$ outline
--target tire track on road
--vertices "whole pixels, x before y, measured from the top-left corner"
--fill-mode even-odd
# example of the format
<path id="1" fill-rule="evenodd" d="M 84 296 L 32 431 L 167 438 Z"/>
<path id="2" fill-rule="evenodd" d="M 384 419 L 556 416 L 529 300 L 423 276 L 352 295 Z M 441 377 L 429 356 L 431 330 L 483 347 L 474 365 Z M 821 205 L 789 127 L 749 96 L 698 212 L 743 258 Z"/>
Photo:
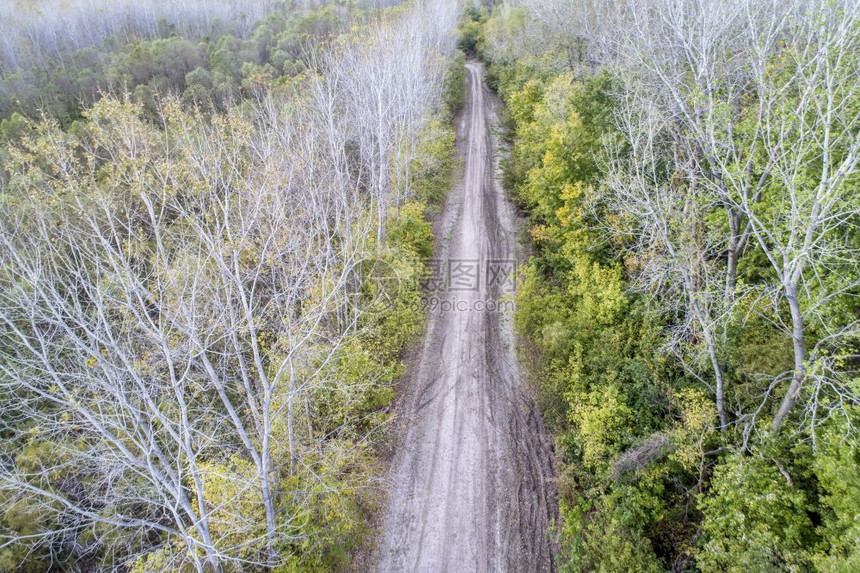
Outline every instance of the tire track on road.
<path id="1" fill-rule="evenodd" d="M 420 360 L 410 380 L 412 399 L 403 400 L 400 407 L 406 426 L 392 468 L 392 482 L 377 551 L 379 571 L 553 571 L 550 525 L 557 513 L 552 452 L 536 406 L 523 390 L 515 353 L 510 312 L 477 310 L 475 303 L 499 302 L 504 295 L 497 284 L 488 285 L 484 274 L 474 291 L 456 293 L 464 306 L 431 314 Z M 516 221 L 495 176 L 495 143 L 486 125 L 496 121 L 494 97 L 485 89 L 481 64 L 468 63 L 469 96 L 465 175 L 462 188 L 451 193 L 446 210 L 454 220 L 449 242 L 440 249 L 454 260 L 478 261 L 482 272 L 490 261 L 516 259 Z"/>

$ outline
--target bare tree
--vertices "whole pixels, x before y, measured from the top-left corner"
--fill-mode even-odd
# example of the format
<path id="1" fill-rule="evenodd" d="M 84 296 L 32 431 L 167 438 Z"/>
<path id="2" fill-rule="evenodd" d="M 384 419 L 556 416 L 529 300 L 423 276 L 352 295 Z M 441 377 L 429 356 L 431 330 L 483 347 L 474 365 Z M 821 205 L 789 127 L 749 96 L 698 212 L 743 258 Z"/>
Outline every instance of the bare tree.
<path id="1" fill-rule="evenodd" d="M 271 0 L 222 0 L 218 2 L 193 2 L 170 0 L 151 0 L 147 2 L 114 1 L 106 4 L 99 0 L 75 0 L 71 3 L 52 0 L 32 0 L 4 3 L 0 8 L 0 28 L 4 46 L 0 53 L 0 71 L 7 72 L 43 59 L 60 60 L 69 52 L 83 47 L 97 45 L 111 37 L 121 37 L 128 41 L 134 38 L 153 38 L 166 32 L 162 25 L 167 23 L 183 34 L 201 38 L 211 33 L 216 26 L 232 26 L 241 37 L 249 36 L 254 23 L 263 18 L 276 4 Z"/>
<path id="2" fill-rule="evenodd" d="M 617 117 L 624 143 L 623 147 L 609 147 L 604 204 L 612 212 L 621 214 L 628 223 L 622 226 L 612 225 L 609 229 L 633 240 L 631 249 L 638 259 L 639 270 L 635 277 L 640 287 L 656 296 L 664 310 L 677 318 L 666 344 L 687 371 L 705 385 L 714 395 L 721 428 L 727 430 L 729 422 L 725 401 L 725 386 L 723 366 L 720 358 L 723 342 L 721 338 L 725 322 L 731 311 L 730 302 L 723 298 L 725 267 L 719 263 L 719 256 L 725 247 L 724 241 L 708 228 L 705 215 L 719 205 L 719 198 L 698 180 L 694 165 L 684 156 L 672 135 L 672 123 L 652 104 L 631 91 L 621 105 Z M 703 376 L 696 355 L 700 350 L 704 353 L 712 378 Z"/>
<path id="3" fill-rule="evenodd" d="M 416 138 L 440 100 L 445 58 L 453 48 L 452 31 L 456 17 L 454 6 L 444 3 L 430 3 L 406 14 L 395 23 L 377 19 L 368 23 L 363 35 L 347 42 L 333 53 L 326 63 L 343 88 L 343 112 L 355 137 L 361 160 L 361 171 L 364 175 L 363 187 L 368 191 L 376 212 L 376 246 L 380 250 L 385 244 L 388 209 L 399 205 L 403 195 L 409 195 L 409 169 L 414 155 Z"/>
<path id="4" fill-rule="evenodd" d="M 772 424 L 778 430 L 799 395 L 809 372 L 817 372 L 811 384 L 809 418 L 820 408 L 832 413 L 855 401 L 836 365 L 857 330 L 855 320 L 830 322 L 825 318 L 835 301 L 856 294 L 857 254 L 851 243 L 855 230 L 857 204 L 850 192 L 857 179 L 857 73 L 850 63 L 857 55 L 858 2 L 752 2 L 747 0 L 593 1 L 577 4 L 553 0 L 528 2 L 524 15 L 506 6 L 497 20 L 503 26 L 517 18 L 529 20 L 508 31 L 488 30 L 490 58 L 530 58 L 550 50 L 564 55 L 569 68 L 588 74 L 598 65 L 620 79 L 616 120 L 624 143 L 607 148 L 605 202 L 626 226 L 618 230 L 634 238 L 632 249 L 640 265 L 638 285 L 657 295 L 664 309 L 676 318 L 667 342 L 687 371 L 713 390 L 722 427 L 730 423 L 725 395 L 729 323 L 746 320 L 735 312 L 739 305 L 771 322 L 792 340 L 794 369 L 774 376 L 765 396 L 766 402 L 783 381 L 790 380 Z M 740 259 L 756 249 L 766 257 L 776 276 L 773 282 L 737 284 Z M 512 33 L 529 35 L 527 41 L 506 36 Z M 810 328 L 817 333 L 813 342 L 806 340 Z"/>
<path id="5" fill-rule="evenodd" d="M 201 571 L 255 564 L 272 567 L 283 560 L 280 548 L 307 535 L 297 518 L 315 501 L 313 494 L 287 490 L 284 482 L 320 487 L 313 460 L 325 454 L 327 435 L 317 435 L 311 418 L 327 388 L 340 389 L 329 368 L 360 324 L 355 295 L 362 285 L 355 271 L 372 241 L 368 232 L 384 227 L 388 208 L 408 194 L 409 168 L 420 132 L 438 104 L 445 58 L 452 47 L 455 6 L 436 2 L 375 21 L 377 36 L 351 38 L 310 58 L 316 69 L 288 98 L 263 94 L 255 105 L 214 115 L 183 111 L 178 101 L 163 101 L 159 126 L 148 123 L 135 105 L 108 97 L 88 112 L 86 130 L 73 137 L 46 120 L 10 152 L 9 176 L 0 207 L 0 354 L 0 417 L 8 440 L 0 475 L 3 506 L 25 508 L 42 521 L 38 533 L 3 540 L 85 558 L 101 550 L 97 537 L 84 542 L 83 531 L 112 531 L 115 554 L 172 567 L 189 566 Z M 382 86 L 358 78 L 345 62 L 361 64 Z M 374 102 L 373 110 L 356 107 L 356 102 Z M 43 448 L 35 458 L 25 454 L 32 447 Z M 406 55 L 393 64 L 393 52 Z"/>
<path id="6" fill-rule="evenodd" d="M 293 428 L 298 379 L 333 355 L 346 332 L 322 328 L 335 292 L 343 288 L 349 254 L 323 249 L 329 213 L 346 208 L 338 194 L 304 193 L 308 173 L 281 151 L 255 136 L 236 116 L 202 129 L 203 117 L 184 115 L 175 108 L 166 110 L 167 134 L 154 133 L 119 104 L 107 103 L 89 114 L 93 138 L 84 150 L 114 174 L 105 180 L 103 170 L 70 159 L 56 179 L 26 159 L 16 166 L 19 176 L 38 176 L 47 196 L 70 198 L 50 210 L 6 210 L 3 236 L 5 293 L 3 299 L 4 348 L 12 357 L 3 364 L 6 418 L 39 420 L 39 438 L 60 444 L 75 478 L 91 473 L 98 487 L 74 502 L 49 485 L 35 485 L 43 473 L 3 472 L 4 486 L 46 499 L 44 507 L 57 511 L 56 524 L 71 519 L 81 527 L 90 522 L 154 528 L 180 538 L 198 569 L 240 557 L 259 540 L 265 548 L 264 563 L 276 563 L 275 544 L 289 532 L 289 519 L 276 520 L 279 467 L 297 457 Z M 241 454 L 255 470 L 239 480 L 225 507 L 210 509 L 207 500 L 207 462 L 227 450 Z M 263 534 L 250 525 L 243 539 L 213 537 L 209 514 L 241 511 L 228 504 L 253 490 L 266 520 Z M 76 150 L 60 147 L 62 136 L 46 126 L 44 134 L 57 142 L 55 151 L 67 158 Z M 275 422 L 286 413 L 287 436 L 278 435 Z M 140 492 L 130 500 L 123 497 L 128 490 Z"/>
<path id="7" fill-rule="evenodd" d="M 858 251 L 854 243 L 860 206 L 856 199 L 857 168 L 860 157 L 859 119 L 856 108 L 860 83 L 856 63 L 860 50 L 858 27 L 860 8 L 856 2 L 811 4 L 788 22 L 782 41 L 785 47 L 777 52 L 769 66 L 761 65 L 757 85 L 760 120 L 749 142 L 751 150 L 746 162 L 762 165 L 753 171 L 761 186 L 749 193 L 748 174 L 738 174 L 731 164 L 723 164 L 727 179 L 736 191 L 733 197 L 736 205 L 748 218 L 752 235 L 774 270 L 776 280 L 769 291 L 774 295 L 775 319 L 791 337 L 795 364 L 790 383 L 773 420 L 773 429 L 778 431 L 798 399 L 810 372 L 815 372 L 816 385 L 820 387 L 825 371 L 814 366 L 843 341 L 859 333 L 856 318 L 837 327 L 827 321 L 827 305 L 847 295 L 855 296 L 860 282 L 857 272 Z M 849 389 L 833 384 L 841 378 L 837 375 L 828 381 L 839 397 L 854 405 L 860 401 Z M 813 327 L 824 333 L 811 354 L 806 334 Z M 785 300 L 791 320 L 782 322 L 778 299 Z"/>

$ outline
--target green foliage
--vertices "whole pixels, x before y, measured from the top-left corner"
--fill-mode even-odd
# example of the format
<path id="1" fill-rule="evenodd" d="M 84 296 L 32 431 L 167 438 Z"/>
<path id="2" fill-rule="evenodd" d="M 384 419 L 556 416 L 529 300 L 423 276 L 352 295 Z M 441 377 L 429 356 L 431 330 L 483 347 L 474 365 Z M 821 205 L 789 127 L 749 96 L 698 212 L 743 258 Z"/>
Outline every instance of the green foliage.
<path id="1" fill-rule="evenodd" d="M 771 262 L 754 243 L 747 247 L 740 259 L 733 311 L 725 319 L 719 350 L 730 409 L 740 418 L 731 431 L 719 431 L 713 388 L 693 372 L 709 357 L 689 351 L 702 343 L 697 329 L 676 347 L 666 344 L 681 321 L 681 299 L 661 306 L 632 287 L 662 246 L 634 247 L 625 213 L 609 208 L 615 190 L 608 188 L 607 147 L 623 158 L 628 144 L 612 124 L 620 78 L 574 61 L 581 39 L 564 36 L 537 41 L 531 29 L 532 7 L 501 4 L 489 18 L 471 18 L 464 26 L 463 40 L 487 61 L 487 80 L 506 104 L 503 119 L 512 148 L 504 163 L 504 184 L 527 212 L 532 252 L 517 293 L 516 327 L 537 352 L 528 352 L 545 418 L 554 431 L 560 460 L 562 568 L 570 571 L 743 570 L 848 571 L 858 569 L 857 440 L 845 427 L 830 423 L 815 437 L 808 428 L 783 441 L 759 430 L 769 422 L 761 407 L 768 381 L 794 369 L 791 338 L 768 314 L 774 308 L 779 322 L 789 321 L 786 304 L 762 285 L 776 282 Z M 771 113 L 799 132 L 785 135 L 809 144 L 809 150 L 795 149 L 804 167 L 787 171 L 790 181 L 763 174 L 765 146 L 749 140 L 762 116 L 753 93 L 737 109 L 716 105 L 712 122 L 718 137 L 732 138 L 741 156 L 728 169 L 738 177 L 746 170 L 766 184 L 753 206 L 760 219 L 773 222 L 772 240 L 785 245 L 798 224 L 786 215 L 795 200 L 804 214 L 817 192 L 822 168 L 818 138 L 801 138 L 801 131 L 818 120 L 798 118 L 791 93 Z M 843 288 L 858 273 L 856 256 L 824 261 L 801 295 L 801 309 L 809 308 L 808 296 L 818 291 L 821 304 L 806 329 L 808 347 L 857 319 L 856 293 Z M 729 232 L 726 214 L 709 199 L 703 203 L 699 231 L 720 247 L 703 255 L 718 269 Z M 856 370 L 856 341 L 831 345 L 809 369 L 819 374 L 827 364 L 848 372 Z M 791 83 L 799 55 L 788 46 L 768 63 L 767 77 Z M 670 143 L 657 168 L 656 183 L 677 176 Z M 858 245 L 852 222 L 826 239 L 834 245 Z M 836 90 L 835 99 L 850 109 L 860 106 L 854 91 Z M 732 113 L 744 116 L 731 135 L 724 130 Z M 822 412 L 836 404 L 822 393 L 814 395 Z M 857 394 L 856 379 L 845 378 L 844 392 Z M 857 198 L 840 190 L 840 202 Z M 804 443 L 817 443 L 813 454 Z M 853 175 L 844 185 L 857 185 Z"/>
<path id="2" fill-rule="evenodd" d="M 170 37 L 118 46 L 102 69 L 90 64 L 87 69 L 133 88 L 129 98 L 106 97 L 59 120 L 49 115 L 35 123 L 16 113 L 0 124 L 5 179 L 0 204 L 23 221 L 36 212 L 46 219 L 66 213 L 65 207 L 119 209 L 137 226 L 118 248 L 139 263 L 141 290 L 160 291 L 163 310 L 182 298 L 183 273 L 191 266 L 211 281 L 206 265 L 197 265 L 186 251 L 190 238 L 225 214 L 205 201 L 214 188 L 235 191 L 219 177 L 228 172 L 237 189 L 248 182 L 253 163 L 248 147 L 259 127 L 241 105 L 220 114 L 219 106 L 233 94 L 247 95 L 279 88 L 284 74 L 296 72 L 303 43 L 339 30 L 344 16 L 342 8 L 330 7 L 309 18 L 271 14 L 246 42 L 230 34 L 204 41 Z M 367 244 L 357 255 L 377 254 L 395 280 L 379 282 L 371 275 L 358 287 L 364 298 L 353 307 L 348 335 L 336 349 L 328 340 L 336 316 L 322 316 L 315 339 L 279 383 L 271 431 L 273 468 L 278 486 L 275 496 L 282 542 L 276 549 L 285 571 L 343 570 L 366 535 L 377 501 L 367 486 L 378 470 L 377 449 L 384 441 L 404 348 L 423 327 L 421 280 L 435 244 L 427 208 L 442 199 L 457 166 L 452 120 L 462 99 L 462 56 L 457 57 L 449 70 L 446 106 L 418 137 L 405 201 L 390 212 L 386 245 Z M 265 561 L 265 517 L 257 485 L 258 467 L 229 434 L 197 457 L 205 499 L 192 499 L 192 504 L 208 508 L 209 528 L 219 545 L 249 563 Z M 150 531 L 136 539 L 122 527 L 74 527 L 66 535 L 76 554 L 38 540 L 0 547 L 0 570 L 42 571 L 49 567 L 146 571 L 170 569 L 191 551 L 167 533 Z M 68 497 L 88 475 L 61 457 L 72 447 L 91 447 L 96 460 L 98 444 L 67 444 L 37 437 L 30 442 L 3 443 L 2 455 Z M 1 499 L 0 534 L 27 535 L 58 528 L 55 517 L 25 496 Z M 182 201 L 200 201 L 201 218 L 170 210 L 155 241 L 151 220 L 141 217 L 152 194 Z M 263 319 L 257 337 L 241 343 L 263 350 L 259 363 L 274 370 L 288 345 Z M 160 381 L 167 377 L 148 344 L 136 346 L 132 371 Z M 207 425 L 214 399 L 189 382 L 190 411 Z M 239 266 L 259 263 L 258 244 L 225 241 L 216 248 L 233 249 Z M 355 205 L 354 224 L 361 229 L 373 218 L 363 202 Z M 71 358 L 85 369 L 96 369 L 103 358 L 96 354 Z M 298 314 L 325 290 L 317 284 L 296 306 Z M 169 422 L 178 415 L 172 398 L 157 404 Z M 106 277 L 98 288 L 119 295 L 115 278 Z M 162 247 L 170 254 L 157 265 L 156 249 Z M 86 58 L 103 58 L 99 50 L 90 50 Z M 194 484 L 185 481 L 184 488 L 194 496 Z M 133 329 L 121 316 L 109 318 Z M 226 392 L 244 392 L 238 385 Z M 59 468 L 48 475 L 43 468 Z M 141 515 L 150 508 L 136 507 Z M 95 248 L 94 259 L 104 255 Z"/>
<path id="3" fill-rule="evenodd" d="M 238 455 L 232 455 L 223 460 L 205 462 L 200 465 L 205 502 L 212 508 L 208 516 L 213 537 L 224 540 L 229 547 L 242 547 L 240 554 L 243 559 L 260 561 L 265 556 L 265 516 L 263 508 L 258 500 L 258 493 L 245 485 L 254 482 L 256 470 L 251 462 Z M 254 538 L 257 543 L 247 543 Z"/>
<path id="4" fill-rule="evenodd" d="M 387 408 L 393 399 L 393 384 L 400 373 L 399 363 L 379 360 L 379 354 L 374 351 L 372 340 L 357 337 L 340 347 L 320 376 L 330 382 L 318 390 L 314 410 L 309 417 L 316 430 L 324 434 L 340 434 L 357 439 L 360 434 L 377 428 L 387 419 L 381 412 Z"/>
<path id="5" fill-rule="evenodd" d="M 820 438 L 819 447 L 814 456 L 813 466 L 819 482 L 823 519 L 818 550 L 813 558 L 817 570 L 824 572 L 846 572 L 860 570 L 860 512 L 858 512 L 858 499 L 860 499 L 860 448 L 848 441 L 844 434 L 844 423 L 832 423 L 826 427 Z"/>
<path id="6" fill-rule="evenodd" d="M 293 76 L 304 70 L 302 46 L 310 42 L 322 42 L 344 28 L 349 17 L 347 9 L 341 5 L 324 5 L 309 11 L 295 10 L 291 4 L 285 4 L 254 25 L 252 35 L 245 40 L 234 28 L 226 27 L 207 37 L 187 37 L 168 31 L 153 39 L 110 38 L 100 46 L 83 48 L 64 55 L 62 62 L 50 59 L 27 62 L 17 71 L 0 75 L 0 117 L 9 117 L 13 112 L 32 117 L 43 111 L 55 117 L 65 126 L 80 118 L 82 110 L 91 105 L 105 93 L 132 93 L 137 101 L 146 102 L 154 95 L 182 94 L 185 102 L 191 105 L 205 106 L 211 103 L 222 110 L 234 99 L 254 96 L 278 79 Z"/>
<path id="7" fill-rule="evenodd" d="M 374 301 L 369 308 L 363 311 L 360 317 L 360 325 L 365 334 L 369 350 L 384 360 L 397 360 L 404 347 L 421 330 L 423 323 L 423 316 L 421 312 L 421 280 L 425 273 L 424 261 L 418 259 L 412 250 L 392 248 L 381 259 L 382 264 L 386 267 L 387 279 L 379 282 L 375 277 L 367 287 L 372 290 L 370 298 Z M 395 224 L 397 228 L 402 228 L 400 224 Z"/>
<path id="8" fill-rule="evenodd" d="M 612 457 L 618 454 L 629 438 L 628 431 L 632 421 L 633 412 L 620 395 L 617 386 L 611 385 L 594 389 L 585 394 L 571 393 L 567 398 L 571 406 L 570 419 L 573 424 L 576 437 L 576 443 L 581 452 L 582 465 L 588 470 L 603 466 Z"/>
<path id="9" fill-rule="evenodd" d="M 467 57 L 481 57 L 483 53 L 483 24 L 489 16 L 485 7 L 467 6 L 465 19 L 460 25 L 458 29 L 459 36 L 458 41 L 458 47 Z"/>
<path id="10" fill-rule="evenodd" d="M 441 203 L 450 187 L 452 176 L 458 164 L 455 142 L 456 135 L 450 122 L 453 122 L 453 115 L 448 115 L 448 123 L 438 120 L 430 121 L 421 136 L 417 152 L 410 167 L 411 180 L 410 188 L 419 201 L 428 203 L 430 207 L 434 207 Z"/>
<path id="11" fill-rule="evenodd" d="M 388 239 L 390 243 L 420 259 L 429 259 L 433 253 L 433 240 L 432 227 L 424 215 L 426 207 L 422 202 L 412 202 L 402 205 L 397 209 L 389 224 Z"/>
<path id="12" fill-rule="evenodd" d="M 811 506 L 804 492 L 788 483 L 788 478 L 780 473 L 776 463 L 762 458 L 732 455 L 715 468 L 711 483 L 712 494 L 700 500 L 699 506 L 704 516 L 702 527 L 703 535 L 696 553 L 697 563 L 703 571 L 800 571 L 809 569 L 809 556 L 805 548 L 810 546 L 814 540 L 812 524 L 807 513 Z"/>
<path id="13" fill-rule="evenodd" d="M 493 65 L 500 92 L 506 102 L 515 140 L 506 169 L 506 182 L 529 213 L 535 255 L 527 266 L 517 297 L 516 329 L 533 340 L 541 352 L 538 365 L 544 414 L 555 431 L 564 466 L 561 484 L 565 570 L 631 571 L 660 569 L 648 534 L 675 517 L 667 508 L 664 498 L 670 496 L 663 484 L 666 467 L 658 466 L 636 475 L 634 483 L 608 483 L 617 457 L 661 427 L 660 416 L 670 403 L 659 387 L 660 364 L 653 358 L 658 334 L 646 305 L 628 295 L 623 270 L 616 254 L 600 245 L 589 227 L 592 220 L 587 205 L 593 198 L 599 174 L 595 159 L 611 129 L 607 118 L 612 80 L 605 74 L 574 83 L 569 75 L 545 76 L 527 67 Z"/>
<path id="14" fill-rule="evenodd" d="M 857 559 L 856 511 L 849 511 L 848 499 L 856 498 L 856 450 L 845 444 L 829 447 L 818 454 L 815 475 L 829 495 L 821 499 L 829 508 L 823 531 L 817 531 L 809 516 L 818 492 L 810 491 L 807 482 L 789 484 L 774 463 L 757 456 L 734 456 L 717 465 L 707 493 L 695 495 L 713 462 L 707 451 L 720 448 L 712 398 L 694 389 L 668 363 L 657 358 L 660 318 L 628 293 L 624 268 L 590 231 L 590 215 L 584 208 L 600 176 L 594 161 L 606 129 L 599 111 L 608 101 L 596 84 L 612 85 L 606 77 L 571 86 L 569 79 L 544 81 L 525 72 L 499 75 L 517 134 L 507 177 L 531 215 L 535 253 L 518 294 L 517 328 L 541 349 L 540 370 L 545 414 L 556 432 L 566 466 L 561 483 L 564 551 L 568 570 L 661 570 L 686 552 L 700 570 L 809 570 L 813 562 L 820 570 L 849 571 Z M 774 371 L 790 363 L 785 340 L 753 321 L 735 334 L 743 342 L 733 356 L 736 372 Z M 670 453 L 643 460 L 632 481 L 605 481 L 622 454 L 632 457 L 649 432 L 667 431 Z M 702 536 L 696 549 L 692 545 L 697 515 L 683 508 L 696 499 L 702 514 Z M 829 539 L 817 556 L 809 552 L 818 539 Z"/>
<path id="15" fill-rule="evenodd" d="M 566 546 L 564 552 L 565 561 L 559 570 L 568 573 L 583 571 L 597 571 L 602 573 L 627 572 L 656 572 L 662 570 L 656 563 L 649 541 L 636 530 L 624 526 L 610 513 L 602 511 L 596 512 L 587 508 L 587 504 L 572 508 L 562 502 L 562 513 L 566 518 L 562 536 Z M 581 528 L 577 527 L 578 523 L 587 519 L 587 525 Z"/>
<path id="16" fill-rule="evenodd" d="M 18 535 L 37 535 L 41 528 L 49 523 L 50 516 L 39 508 L 38 504 L 30 500 L 25 495 L 7 505 L 6 510 L 0 518 L 0 532 L 4 533 L 9 532 Z M 20 566 L 29 571 L 44 570 L 49 561 L 29 544 L 21 543 L 3 547 L 0 551 L 0 571 L 18 571 Z M 51 443 L 34 441 L 25 446 L 22 451 L 17 457 L 16 461 L 31 469 L 38 468 L 41 462 L 51 463 L 55 448 Z"/>
<path id="17" fill-rule="evenodd" d="M 461 111 L 465 104 L 466 99 L 465 90 L 466 71 L 465 64 L 465 57 L 462 51 L 457 51 L 450 62 L 443 87 L 443 94 L 442 101 L 447 120 L 452 121 L 454 117 Z"/>
<path id="18" fill-rule="evenodd" d="M 357 472 L 356 468 L 371 468 L 373 461 L 372 452 L 368 445 L 348 440 L 334 440 L 326 453 L 326 459 L 297 473 L 283 483 L 284 490 L 302 492 L 302 494 L 284 498 L 284 504 L 278 513 L 283 516 L 296 516 L 290 526 L 302 535 L 296 543 L 281 548 L 282 554 L 287 556 L 286 560 L 277 571 L 321 571 L 344 570 L 348 565 L 351 554 L 362 542 L 368 530 L 369 508 L 361 496 L 359 488 L 364 486 L 368 476 L 362 472 Z M 321 481 L 314 474 L 334 477 Z"/>
<path id="19" fill-rule="evenodd" d="M 25 118 L 21 115 L 17 113 L 13 113 L 11 117 L 0 120 L 0 138 L 7 140 L 15 140 L 20 138 L 27 130 L 29 126 Z"/>
<path id="20" fill-rule="evenodd" d="M 458 48 L 469 57 L 475 57 L 480 55 L 482 42 L 481 34 L 482 28 L 479 22 L 469 21 L 462 23 L 459 29 L 460 35 L 458 42 Z"/>
<path id="21" fill-rule="evenodd" d="M 807 447 L 790 447 L 749 427 L 736 433 L 718 431 L 714 395 L 665 351 L 664 341 L 679 317 L 657 307 L 629 287 L 648 261 L 634 254 L 622 234 L 604 235 L 604 228 L 626 229 L 622 214 L 606 210 L 603 157 L 606 143 L 623 150 L 625 144 L 611 122 L 618 79 L 606 72 L 585 73 L 575 65 L 565 66 L 566 56 L 552 43 L 530 46 L 529 7 L 502 5 L 487 19 L 475 18 L 463 36 L 488 62 L 487 78 L 506 104 L 504 119 L 512 145 L 505 167 L 505 184 L 528 213 L 533 251 L 517 295 L 516 328 L 537 348 L 532 366 L 539 382 L 544 415 L 555 434 L 562 465 L 560 469 L 562 568 L 569 571 L 730 570 L 850 571 L 859 568 L 857 443 L 841 425 L 829 423 L 816 439 L 806 431 L 795 438 L 818 443 L 813 455 Z M 772 267 L 762 251 L 749 247 L 739 263 L 736 312 L 726 320 L 724 377 L 729 381 L 728 399 L 738 411 L 757 411 L 766 389 L 761 380 L 793 370 L 791 339 L 760 311 L 763 305 L 782 304 L 756 285 L 774 280 Z M 815 194 L 821 165 L 811 147 L 808 160 L 790 183 L 770 179 L 755 206 L 762 219 L 787 222 L 789 186 L 801 204 Z M 855 293 L 830 297 L 806 332 L 812 345 L 822 334 L 856 319 Z M 816 273 L 808 288 L 840 293 L 846 277 L 856 276 L 856 260 L 827 262 L 845 271 Z M 760 111 L 751 97 L 744 121 L 733 135 L 739 149 L 761 149 L 744 139 L 752 133 Z M 718 210 L 704 208 L 702 230 L 712 236 L 726 236 L 728 223 Z M 793 74 L 796 55 L 789 49 L 770 63 L 767 74 Z M 847 368 L 852 351 L 832 349 L 829 363 Z M 737 169 L 767 164 L 766 157 L 739 157 Z M 774 114 L 790 117 L 794 112 L 789 96 Z M 776 224 L 774 239 L 782 242 L 792 229 Z M 716 108 L 715 129 L 721 130 L 720 116 L 732 110 Z M 672 171 L 671 156 L 662 168 Z M 845 387 L 856 390 L 856 383 L 848 380 Z M 785 122 L 800 129 L 803 122 Z"/>

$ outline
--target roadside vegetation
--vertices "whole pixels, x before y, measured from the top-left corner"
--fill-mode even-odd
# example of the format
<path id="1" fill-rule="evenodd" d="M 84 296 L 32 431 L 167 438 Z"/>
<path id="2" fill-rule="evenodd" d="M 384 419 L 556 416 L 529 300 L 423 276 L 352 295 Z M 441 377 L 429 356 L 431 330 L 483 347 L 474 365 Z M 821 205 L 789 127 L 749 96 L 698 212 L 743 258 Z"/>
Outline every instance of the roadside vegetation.
<path id="1" fill-rule="evenodd" d="M 488 80 L 506 103 L 511 152 L 505 170 L 506 185 L 527 212 L 533 254 L 518 293 L 516 326 L 531 345 L 523 354 L 537 374 L 545 417 L 555 433 L 561 476 L 560 567 L 566 571 L 852 571 L 860 567 L 858 411 L 858 326 L 860 285 L 858 167 L 860 21 L 856 1 L 759 3 L 742 0 L 626 2 L 536 0 L 497 4 L 490 13 L 475 9 L 462 31 L 461 45 L 482 57 L 488 66 Z"/>
<path id="2" fill-rule="evenodd" d="M 488 83 L 502 97 L 510 153 L 504 164 L 505 185 L 527 215 L 531 252 L 517 296 L 516 328 L 527 343 L 521 354 L 538 382 L 543 415 L 553 432 L 560 471 L 559 567 L 565 571 L 860 571 L 860 376 L 860 71 L 860 7 L 855 0 L 530 0 L 469 7 L 462 21 L 455 2 L 118 1 L 96 11 L 97 0 L 20 0 L 0 9 L 0 570 L 258 571 L 343 570 L 364 542 L 379 501 L 379 472 L 404 348 L 422 329 L 421 284 L 434 245 L 431 222 L 457 168 L 453 120 L 464 103 L 465 57 L 483 59 Z"/>
<path id="3" fill-rule="evenodd" d="M 0 211 L 0 570 L 341 570 L 361 543 L 377 500 L 378 446 L 384 442 L 403 347 L 422 329 L 420 282 L 434 242 L 427 214 L 448 188 L 455 164 L 453 117 L 462 102 L 462 59 L 453 55 L 454 6 L 412 2 L 384 9 L 334 3 L 308 11 L 279 4 L 243 34 L 227 25 L 219 37 L 203 38 L 177 24 L 150 38 L 122 42 L 116 37 L 60 55 L 62 62 L 4 70 Z"/>

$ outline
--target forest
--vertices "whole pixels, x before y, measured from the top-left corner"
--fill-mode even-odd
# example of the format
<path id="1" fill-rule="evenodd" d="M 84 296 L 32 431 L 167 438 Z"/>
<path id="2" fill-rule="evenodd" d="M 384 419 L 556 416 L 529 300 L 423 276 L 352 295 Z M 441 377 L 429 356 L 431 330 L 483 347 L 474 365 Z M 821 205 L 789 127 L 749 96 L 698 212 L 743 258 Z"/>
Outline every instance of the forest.
<path id="1" fill-rule="evenodd" d="M 318 9 L 302 8 L 302 4 L 253 0 L 226 0 L 212 4 L 204 1 L 180 2 L 169 0 L 141 3 L 112 2 L 104 6 L 102 0 L 56 5 L 46 2 L 27 8 L 15 7 L 1 22 L 6 22 L 5 46 L 0 57 L 0 113 L 5 119 L 16 114 L 47 113 L 67 127 L 104 93 L 128 94 L 152 113 L 156 95 L 176 95 L 187 105 L 214 106 L 220 111 L 244 99 L 255 97 L 274 87 L 278 79 L 298 76 L 305 68 L 303 64 L 313 46 L 359 23 L 360 10 L 350 3 L 323 3 Z"/>
<path id="2" fill-rule="evenodd" d="M 450 191 L 463 183 L 462 132 L 468 105 L 466 65 L 479 66 L 499 105 L 499 178 L 524 222 L 514 320 L 518 357 L 552 444 L 551 496 L 559 505 L 549 532 L 553 569 L 566 572 L 695 571 L 851 572 L 860 570 L 860 8 L 859 0 L 404 0 L 152 0 L 18 0 L 0 5 L 0 571 L 364 571 L 386 501 L 389 456 L 397 447 L 398 395 L 427 324 L 424 288 L 439 240 L 433 231 Z"/>
<path id="3" fill-rule="evenodd" d="M 213 23 L 218 35 L 198 36 L 196 26 L 165 24 L 145 34 L 146 18 L 126 14 L 100 42 L 77 47 L 48 21 L 27 51 L 18 49 L 16 67 L 5 63 L 0 196 L 0 571 L 154 571 L 329 570 L 342 568 L 364 537 L 376 500 L 377 450 L 385 440 L 394 383 L 402 369 L 401 349 L 423 324 L 418 297 L 431 232 L 425 214 L 446 190 L 455 165 L 451 120 L 462 100 L 462 60 L 453 56 L 456 13 L 454 5 L 410 3 L 391 7 L 332 2 L 318 7 L 276 3 L 248 29 Z M 378 277 L 395 272 L 399 280 L 391 287 Z M 66 51 L 51 58 L 55 38 Z M 207 2 L 188 6 L 202 14 Z"/>
<path id="4" fill-rule="evenodd" d="M 528 215 L 532 253 L 518 297 L 517 328 L 528 343 L 522 352 L 539 384 L 544 414 L 555 436 L 561 509 L 559 569 L 566 571 L 856 571 L 860 566 L 860 453 L 858 449 L 860 337 L 860 192 L 860 5 L 855 1 L 648 0 L 500 2 L 492 11 L 472 9 L 459 45 L 489 64 L 488 77 L 506 104 L 511 153 L 505 171 L 506 184 Z"/>

